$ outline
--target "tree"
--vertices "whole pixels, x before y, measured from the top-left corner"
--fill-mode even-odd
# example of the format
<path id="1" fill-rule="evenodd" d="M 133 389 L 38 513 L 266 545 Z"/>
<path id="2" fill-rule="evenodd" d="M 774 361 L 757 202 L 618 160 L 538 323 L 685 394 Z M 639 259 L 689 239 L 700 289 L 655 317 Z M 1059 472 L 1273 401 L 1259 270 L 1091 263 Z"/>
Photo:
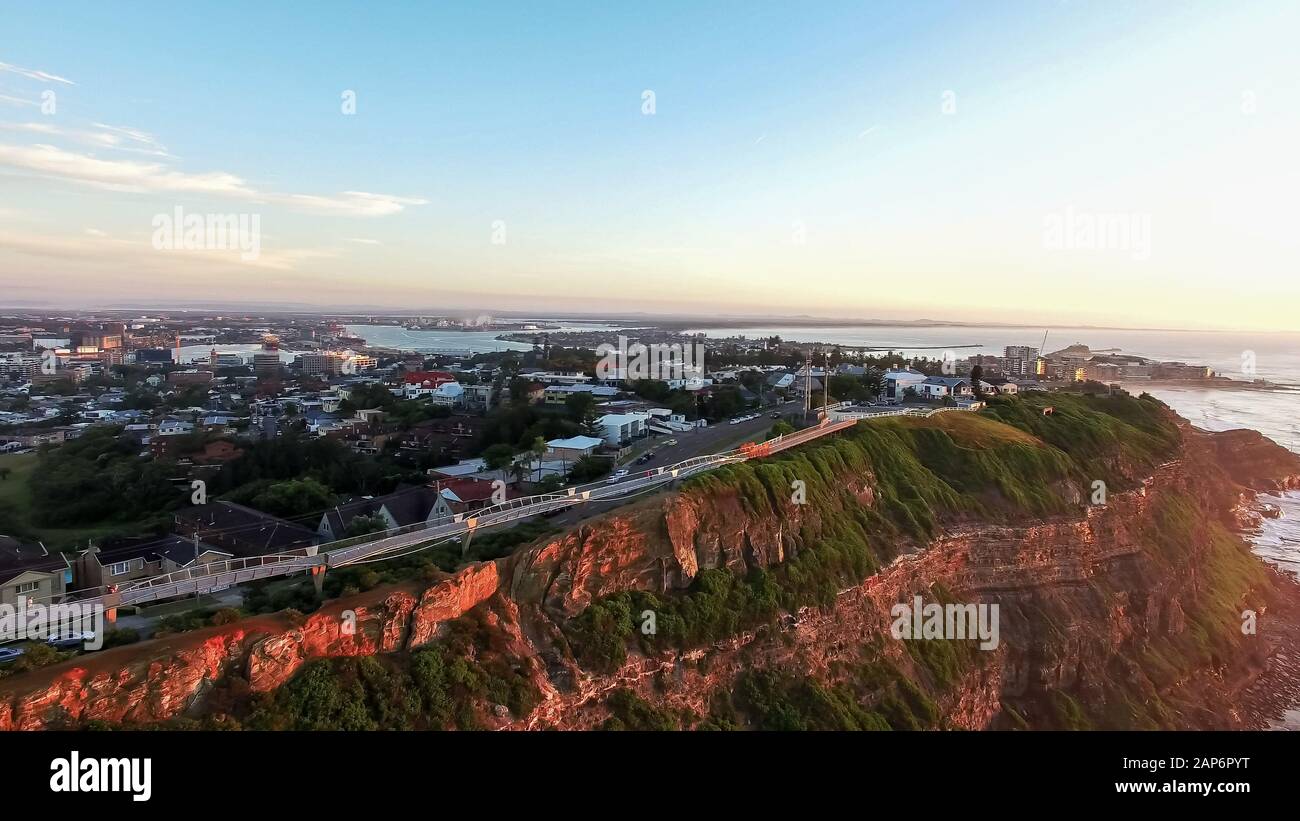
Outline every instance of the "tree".
<path id="1" fill-rule="evenodd" d="M 983 374 L 981 366 L 977 364 L 972 367 L 970 374 L 970 379 L 973 396 L 977 399 L 982 398 L 982 389 L 980 384 Z"/>
<path id="2" fill-rule="evenodd" d="M 576 462 L 569 475 L 570 481 L 576 484 L 580 484 L 601 478 L 610 472 L 612 464 L 612 460 L 590 456 L 583 456 Z"/>
<path id="3" fill-rule="evenodd" d="M 385 531 L 388 527 L 387 521 L 379 514 L 355 516 L 347 525 L 346 534 L 347 538 L 357 537 Z"/>
<path id="4" fill-rule="evenodd" d="M 529 449 L 529 452 L 533 460 L 537 462 L 539 475 L 541 468 L 541 461 L 546 452 L 547 448 L 546 440 L 542 437 L 538 436 L 533 441 Z"/>
<path id="5" fill-rule="evenodd" d="M 508 387 L 510 398 L 510 403 L 515 406 L 527 405 L 529 402 L 529 380 L 521 377 L 516 377 L 509 380 Z"/>
<path id="6" fill-rule="evenodd" d="M 315 512 L 331 506 L 334 502 L 334 496 L 327 487 L 315 479 L 305 478 L 273 483 L 252 499 L 252 506 L 270 514 L 283 517 L 297 516 Z"/>
<path id="7" fill-rule="evenodd" d="M 497 443 L 484 450 L 482 454 L 487 470 L 500 470 L 508 467 L 512 463 L 515 452 L 513 447 L 504 443 Z"/>
<path id="8" fill-rule="evenodd" d="M 593 411 L 595 404 L 595 400 L 591 393 L 587 392 L 578 392 L 570 395 L 566 400 L 566 406 L 570 416 L 574 421 L 581 422 L 585 421 L 589 413 Z"/>

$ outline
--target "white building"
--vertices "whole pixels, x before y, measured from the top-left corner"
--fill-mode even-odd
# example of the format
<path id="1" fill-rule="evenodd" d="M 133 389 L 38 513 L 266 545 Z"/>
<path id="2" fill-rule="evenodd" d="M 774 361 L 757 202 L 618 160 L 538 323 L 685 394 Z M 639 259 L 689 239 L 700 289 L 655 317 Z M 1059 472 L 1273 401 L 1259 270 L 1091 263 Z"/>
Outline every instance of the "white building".
<path id="1" fill-rule="evenodd" d="M 910 368 L 904 369 L 888 369 L 883 376 L 884 390 L 884 396 L 887 401 L 894 402 L 901 402 L 908 387 L 916 388 L 919 394 L 919 386 L 928 378 L 922 373 Z"/>
<path id="2" fill-rule="evenodd" d="M 605 443 L 613 447 L 618 447 L 625 443 L 643 435 L 646 431 L 646 424 L 650 416 L 643 413 L 625 413 L 623 414 L 607 414 L 597 419 L 595 424 L 602 432 L 601 437 Z"/>
<path id="3" fill-rule="evenodd" d="M 970 397 L 972 393 L 969 382 L 963 378 L 955 377 L 929 377 L 917 386 L 917 391 L 925 399 L 940 399 L 947 396 L 958 397 Z"/>
<path id="4" fill-rule="evenodd" d="M 604 443 L 603 439 L 581 435 L 563 439 L 555 439 L 547 442 L 546 455 L 555 459 L 574 461 L 591 454 Z"/>

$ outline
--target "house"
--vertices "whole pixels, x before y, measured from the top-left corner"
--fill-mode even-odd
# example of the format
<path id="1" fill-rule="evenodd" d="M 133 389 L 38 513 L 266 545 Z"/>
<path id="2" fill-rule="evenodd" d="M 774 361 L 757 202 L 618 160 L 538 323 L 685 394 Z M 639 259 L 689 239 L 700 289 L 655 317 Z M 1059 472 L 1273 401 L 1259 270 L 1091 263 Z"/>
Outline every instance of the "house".
<path id="1" fill-rule="evenodd" d="M 469 408 L 483 410 L 490 410 L 493 399 L 493 387 L 491 383 L 479 383 L 475 384 L 462 384 L 463 392 L 463 403 Z"/>
<path id="2" fill-rule="evenodd" d="M 606 444 L 612 447 L 618 447 L 645 434 L 649 414 L 637 413 L 624 413 L 622 414 L 607 414 L 599 418 L 595 422 L 596 427 L 601 431 L 601 437 Z"/>
<path id="3" fill-rule="evenodd" d="M 443 371 L 407 371 L 403 376 L 403 385 L 434 389 L 445 383 L 456 382 L 455 376 L 449 372 Z"/>
<path id="4" fill-rule="evenodd" d="M 315 555 L 319 537 L 316 532 L 294 523 L 227 500 L 179 509 L 174 513 L 173 531 L 176 535 L 198 539 L 216 549 L 236 557 L 241 557 L 274 553 L 298 553 L 302 555 Z"/>
<path id="5" fill-rule="evenodd" d="M 592 455 L 605 441 L 600 438 L 582 435 L 563 439 L 556 439 L 546 442 L 546 455 L 554 459 L 576 461 L 582 457 Z"/>
<path id="6" fill-rule="evenodd" d="M 43 444 L 58 444 L 74 438 L 78 435 L 74 428 L 67 426 L 39 429 L 19 430 L 7 435 L 8 439 L 19 443 L 26 447 L 37 447 Z"/>
<path id="7" fill-rule="evenodd" d="M 465 388 L 457 382 L 448 382 L 440 385 L 428 394 L 428 398 L 433 404 L 448 406 L 465 404 Z"/>
<path id="8" fill-rule="evenodd" d="M 988 393 L 996 393 L 1012 395 L 1017 394 L 1019 390 L 1017 383 L 1009 379 L 1002 377 L 990 377 L 989 379 L 980 379 L 980 387 L 983 392 Z"/>
<path id="9" fill-rule="evenodd" d="M 418 423 L 401 435 L 401 448 L 408 456 L 423 453 L 439 453 L 446 459 L 457 459 L 464 452 L 469 450 L 482 431 L 485 421 L 482 417 L 454 415 L 445 418 L 429 420 Z"/>
<path id="10" fill-rule="evenodd" d="M 504 501 L 519 495 L 506 487 L 490 481 L 470 478 L 460 478 L 435 481 L 434 486 L 438 492 L 438 498 L 434 506 L 431 521 L 438 522 L 450 521 L 455 515 L 471 513 L 495 504 L 494 493 L 500 493 L 499 498 Z"/>
<path id="11" fill-rule="evenodd" d="M 582 384 L 551 384 L 544 389 L 543 396 L 545 404 L 565 404 L 570 396 L 577 394 L 589 394 L 597 401 L 612 399 L 616 397 L 619 392 L 617 388 L 611 386 Z"/>
<path id="12" fill-rule="evenodd" d="M 392 493 L 378 497 L 363 497 L 349 500 L 326 511 L 322 516 L 316 531 L 325 541 L 330 541 L 347 538 L 349 525 L 358 517 L 378 517 L 385 522 L 388 531 L 432 521 L 438 493 L 432 486 L 401 486 Z"/>
<path id="13" fill-rule="evenodd" d="M 927 378 L 917 386 L 917 392 L 923 399 L 941 399 L 948 396 L 965 398 L 973 394 L 968 380 L 958 377 L 943 377 L 935 376 Z"/>
<path id="14" fill-rule="evenodd" d="M 208 555 L 207 562 L 228 556 L 211 556 L 209 546 L 176 536 L 169 536 L 162 539 L 152 539 L 136 544 L 128 544 L 105 548 L 93 545 L 80 553 L 70 562 L 76 589 L 85 590 L 109 586 L 119 586 L 168 574 L 194 562 L 201 556 Z"/>
<path id="15" fill-rule="evenodd" d="M 63 596 L 72 576 L 66 560 L 59 554 L 51 554 L 41 542 L 24 543 L 10 536 L 0 536 L 0 604 L 16 606 L 29 601 L 51 601 Z"/>
<path id="16" fill-rule="evenodd" d="M 185 421 L 172 419 L 165 419 L 159 422 L 157 433 L 160 436 L 182 435 L 194 432 L 194 423 Z"/>
<path id="17" fill-rule="evenodd" d="M 883 396 L 887 401 L 896 403 L 903 401 L 907 388 L 913 388 L 920 392 L 919 387 L 927 378 L 925 374 L 911 368 L 901 369 L 895 369 L 891 368 L 885 372 L 883 379 L 884 387 Z"/>

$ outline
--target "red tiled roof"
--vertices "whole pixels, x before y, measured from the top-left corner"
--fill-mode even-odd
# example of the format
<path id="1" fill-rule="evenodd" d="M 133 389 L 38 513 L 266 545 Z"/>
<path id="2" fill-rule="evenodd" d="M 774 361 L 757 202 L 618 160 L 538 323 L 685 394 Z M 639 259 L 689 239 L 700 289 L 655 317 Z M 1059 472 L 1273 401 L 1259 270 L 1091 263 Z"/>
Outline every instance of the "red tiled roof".
<path id="1" fill-rule="evenodd" d="M 444 383 L 455 381 L 455 377 L 451 373 L 442 371 L 409 371 L 404 374 L 404 380 L 405 384 L 411 384 L 422 385 L 428 382 L 432 387 L 436 387 Z"/>
<path id="2" fill-rule="evenodd" d="M 493 482 L 487 480 L 464 477 L 466 478 L 455 478 L 439 481 L 435 485 L 439 491 L 449 490 L 463 502 L 473 502 L 490 500 L 494 489 Z M 508 499 L 512 495 L 507 488 L 506 494 Z"/>

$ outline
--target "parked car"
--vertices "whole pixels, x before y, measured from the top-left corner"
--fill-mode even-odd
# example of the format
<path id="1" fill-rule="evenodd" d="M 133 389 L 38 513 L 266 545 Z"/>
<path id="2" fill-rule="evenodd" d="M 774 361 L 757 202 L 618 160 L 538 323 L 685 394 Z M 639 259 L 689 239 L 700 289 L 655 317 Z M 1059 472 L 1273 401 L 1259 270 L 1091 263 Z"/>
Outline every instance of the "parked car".
<path id="1" fill-rule="evenodd" d="M 12 647 L 0 647 L 0 664 L 9 663 L 15 661 L 25 653 L 24 648 Z"/>
<path id="2" fill-rule="evenodd" d="M 49 638 L 45 642 L 50 646 L 60 650 L 75 649 L 94 642 L 96 637 L 94 631 L 73 631 Z"/>
<path id="3" fill-rule="evenodd" d="M 678 441 L 674 438 L 665 441 L 665 446 L 674 446 L 678 444 Z"/>
<path id="4" fill-rule="evenodd" d="M 627 476 L 629 472 L 627 469 L 619 469 L 612 474 L 606 481 L 607 484 L 617 483 Z"/>
<path id="5" fill-rule="evenodd" d="M 773 412 L 770 416 L 771 419 L 780 419 L 782 415 L 778 412 Z"/>

